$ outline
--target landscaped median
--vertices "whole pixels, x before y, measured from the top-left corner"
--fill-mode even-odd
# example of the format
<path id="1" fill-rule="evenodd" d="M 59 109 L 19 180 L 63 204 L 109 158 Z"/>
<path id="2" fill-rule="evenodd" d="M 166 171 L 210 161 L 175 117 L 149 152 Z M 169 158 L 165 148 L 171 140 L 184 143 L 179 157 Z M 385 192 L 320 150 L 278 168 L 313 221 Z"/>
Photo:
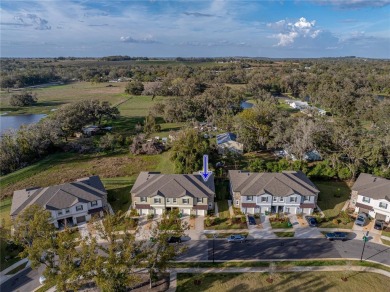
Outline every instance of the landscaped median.
<path id="1" fill-rule="evenodd" d="M 292 224 L 290 223 L 289 218 L 282 215 L 277 214 L 273 216 L 268 217 L 270 218 L 269 219 L 271 226 L 273 229 L 277 229 L 292 228 Z"/>
<path id="2" fill-rule="evenodd" d="M 204 225 L 206 230 L 221 230 L 242 229 L 247 229 L 247 227 L 246 218 L 244 214 L 243 216 L 231 218 L 208 217 L 205 220 Z"/>

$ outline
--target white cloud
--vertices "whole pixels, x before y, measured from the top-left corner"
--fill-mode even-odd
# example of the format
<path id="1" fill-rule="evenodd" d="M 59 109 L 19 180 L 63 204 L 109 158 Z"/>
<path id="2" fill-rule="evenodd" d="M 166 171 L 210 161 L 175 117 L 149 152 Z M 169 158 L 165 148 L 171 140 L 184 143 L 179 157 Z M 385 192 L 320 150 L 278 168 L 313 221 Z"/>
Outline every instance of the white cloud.
<path id="1" fill-rule="evenodd" d="M 148 44 L 155 43 L 159 43 L 156 40 L 155 41 L 151 35 L 149 35 L 143 38 L 135 38 L 128 36 L 121 36 L 120 39 L 121 42 L 134 43 L 150 43 Z"/>
<path id="2" fill-rule="evenodd" d="M 266 26 L 281 32 L 270 36 L 279 40 L 278 44 L 275 46 L 287 46 L 291 45 L 299 38 L 310 38 L 314 39 L 318 37 L 321 32 L 321 30 L 315 28 L 316 20 L 310 21 L 306 20 L 306 18 L 302 17 L 299 20 L 293 23 L 285 20 L 281 20 L 274 23 L 268 23 Z"/>

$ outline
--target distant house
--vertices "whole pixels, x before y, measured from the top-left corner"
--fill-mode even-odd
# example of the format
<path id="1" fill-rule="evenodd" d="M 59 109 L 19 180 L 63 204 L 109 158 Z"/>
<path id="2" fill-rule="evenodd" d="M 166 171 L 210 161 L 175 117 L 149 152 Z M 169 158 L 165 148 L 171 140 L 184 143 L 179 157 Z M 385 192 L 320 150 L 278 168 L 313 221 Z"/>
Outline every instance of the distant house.
<path id="1" fill-rule="evenodd" d="M 316 206 L 319 191 L 315 185 L 307 178 L 305 174 L 300 171 L 284 171 L 281 173 L 255 173 L 237 170 L 229 170 L 230 188 L 234 206 L 238 208 L 245 214 L 274 213 L 287 212 L 285 213 L 296 214 L 302 213 L 307 214 L 311 214 Z"/>
<path id="2" fill-rule="evenodd" d="M 132 204 L 133 208 L 138 210 L 141 215 L 153 214 L 160 215 L 165 211 L 169 211 L 177 208 L 183 215 L 207 215 L 207 211 L 214 208 L 214 201 L 215 193 L 214 178 L 212 175 L 205 183 L 200 174 L 161 174 L 157 172 L 141 172 L 131 190 Z"/>
<path id="3" fill-rule="evenodd" d="M 216 136 L 217 145 L 218 151 L 219 153 L 223 154 L 227 152 L 230 152 L 238 154 L 242 154 L 243 152 L 244 146 L 243 144 L 236 141 L 237 136 L 235 134 L 227 132 L 227 133 L 220 134 Z"/>
<path id="4" fill-rule="evenodd" d="M 34 204 L 38 205 L 49 211 L 52 216 L 52 223 L 58 228 L 66 225 L 70 226 L 85 222 L 90 220 L 92 215 L 97 214 L 103 217 L 103 211 L 108 207 L 107 198 L 107 192 L 98 176 L 90 176 L 92 177 L 81 178 L 74 182 L 51 186 L 42 188 L 37 187 L 14 191 L 10 215 L 13 219 L 27 207 Z"/>
<path id="5" fill-rule="evenodd" d="M 318 161 L 322 160 L 322 158 L 320 154 L 317 150 L 311 150 L 313 151 L 309 151 L 305 153 L 303 159 L 307 161 Z"/>
<path id="6" fill-rule="evenodd" d="M 361 173 L 356 181 L 352 187 L 351 201 L 350 206 L 355 208 L 355 212 L 359 213 L 362 212 L 367 213 L 370 217 L 388 222 L 390 221 L 390 180 L 372 175 L 371 174 Z"/>
<path id="7" fill-rule="evenodd" d="M 84 127 L 82 130 L 83 134 L 89 136 L 95 135 L 99 133 L 100 133 L 100 127 L 95 125 L 89 125 L 91 126 Z"/>
<path id="8" fill-rule="evenodd" d="M 307 102 L 298 101 L 294 100 L 290 100 L 286 102 L 290 105 L 289 106 L 295 109 L 299 109 L 300 110 L 308 108 L 309 106 Z"/>

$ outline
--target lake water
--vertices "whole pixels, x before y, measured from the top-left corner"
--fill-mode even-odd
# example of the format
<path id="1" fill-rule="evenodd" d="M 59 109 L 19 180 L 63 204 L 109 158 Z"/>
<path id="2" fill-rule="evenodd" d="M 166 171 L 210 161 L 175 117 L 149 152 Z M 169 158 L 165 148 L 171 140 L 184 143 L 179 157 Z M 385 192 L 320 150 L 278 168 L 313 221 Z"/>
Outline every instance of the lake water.
<path id="1" fill-rule="evenodd" d="M 246 109 L 252 108 L 253 106 L 253 104 L 245 101 L 244 100 L 241 104 L 241 108 Z"/>
<path id="2" fill-rule="evenodd" d="M 30 114 L 28 115 L 18 115 L 12 116 L 4 115 L 0 115 L 0 135 L 7 131 L 8 130 L 12 129 L 17 130 L 21 125 L 26 124 L 32 124 L 36 123 L 47 115 L 43 114 Z"/>

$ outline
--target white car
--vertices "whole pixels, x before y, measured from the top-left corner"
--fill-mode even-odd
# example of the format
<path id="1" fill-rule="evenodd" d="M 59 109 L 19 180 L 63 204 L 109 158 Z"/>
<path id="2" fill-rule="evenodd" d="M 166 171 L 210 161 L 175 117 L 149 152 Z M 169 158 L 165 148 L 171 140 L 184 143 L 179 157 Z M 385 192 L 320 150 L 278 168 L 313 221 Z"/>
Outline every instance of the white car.
<path id="1" fill-rule="evenodd" d="M 46 277 L 42 275 L 42 276 L 39 277 L 39 282 L 42 286 L 45 282 L 46 280 Z"/>
<path id="2" fill-rule="evenodd" d="M 227 237 L 227 241 L 230 242 L 241 242 L 241 243 L 246 241 L 246 238 L 244 236 L 240 235 L 231 235 Z"/>

